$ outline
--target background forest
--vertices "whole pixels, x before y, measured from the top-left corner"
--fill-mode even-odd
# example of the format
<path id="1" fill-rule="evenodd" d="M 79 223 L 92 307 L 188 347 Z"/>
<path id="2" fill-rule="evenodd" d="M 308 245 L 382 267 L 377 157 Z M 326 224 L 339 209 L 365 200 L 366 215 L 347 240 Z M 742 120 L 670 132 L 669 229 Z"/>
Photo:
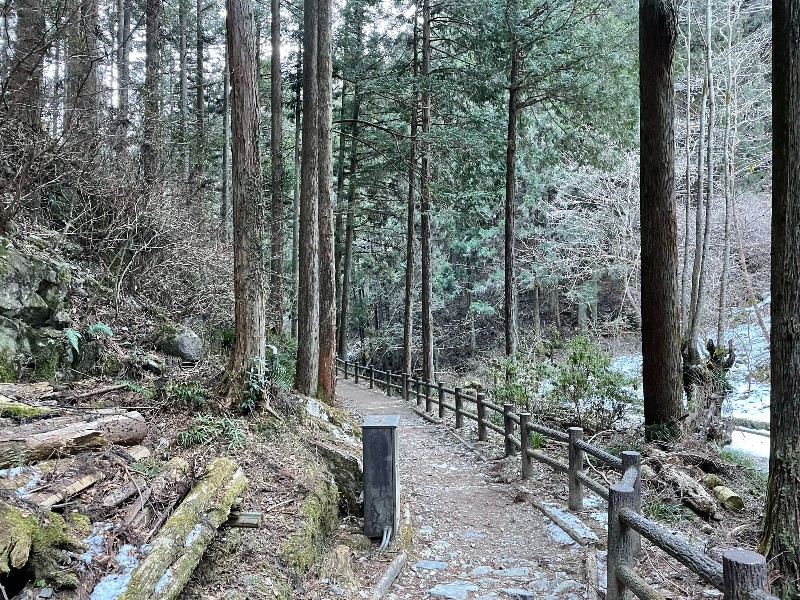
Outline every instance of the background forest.
<path id="1" fill-rule="evenodd" d="M 412 254 L 413 364 L 420 367 L 420 241 L 429 242 L 434 345 L 440 362 L 453 365 L 502 345 L 505 258 L 514 239 L 521 343 L 532 346 L 547 331 L 583 329 L 606 335 L 638 329 L 638 98 L 635 6 L 582 1 L 557 5 L 509 2 L 436 3 L 431 7 L 429 68 L 422 70 L 421 6 L 354 1 L 334 11 L 333 141 L 339 352 L 401 367 L 406 262 Z M 73 243 L 101 264 L 100 276 L 113 285 L 115 312 L 132 302 L 160 309 L 176 321 L 189 320 L 219 345 L 232 325 L 229 131 L 223 5 L 211 2 L 47 2 L 4 3 L 0 60 L 5 111 L 2 121 L 2 226 L 9 234 L 35 223 L 53 232 L 48 243 Z M 689 1 L 681 4 L 676 62 L 676 150 L 684 329 L 696 342 L 716 327 L 719 346 L 734 307 L 756 304 L 768 295 L 770 9 L 766 3 Z M 264 182 L 269 189 L 274 160 L 285 164 L 279 202 L 271 206 L 272 236 L 283 250 L 269 311 L 281 319 L 284 335 L 296 332 L 296 309 L 301 91 L 301 6 L 287 2 L 281 12 L 281 93 L 283 135 L 280 154 L 269 155 L 270 110 L 261 110 Z M 262 106 L 268 106 L 271 87 L 269 7 L 255 4 Z M 430 147 L 430 191 L 420 212 L 420 147 Z M 515 155 L 508 159 L 509 88 L 512 78 L 518 126 Z M 514 221 L 507 230 L 504 208 L 509 163 L 512 167 Z M 429 96 L 429 128 L 420 132 L 420 95 Z"/>

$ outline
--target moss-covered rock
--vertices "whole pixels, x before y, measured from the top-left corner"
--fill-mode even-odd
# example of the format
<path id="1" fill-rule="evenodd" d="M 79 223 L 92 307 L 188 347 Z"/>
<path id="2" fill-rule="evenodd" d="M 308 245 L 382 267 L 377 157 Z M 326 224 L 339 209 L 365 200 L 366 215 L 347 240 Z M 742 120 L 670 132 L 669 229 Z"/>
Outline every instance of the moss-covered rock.
<path id="1" fill-rule="evenodd" d="M 79 542 L 75 534 L 62 516 L 51 512 L 46 512 L 39 515 L 24 512 L 17 508 L 5 503 L 0 503 L 0 574 L 8 574 L 13 569 L 29 568 L 37 580 L 42 579 L 55 586 L 76 587 L 79 582 L 76 574 L 63 568 L 61 563 L 64 557 L 63 550 L 84 551 L 86 546 Z"/>

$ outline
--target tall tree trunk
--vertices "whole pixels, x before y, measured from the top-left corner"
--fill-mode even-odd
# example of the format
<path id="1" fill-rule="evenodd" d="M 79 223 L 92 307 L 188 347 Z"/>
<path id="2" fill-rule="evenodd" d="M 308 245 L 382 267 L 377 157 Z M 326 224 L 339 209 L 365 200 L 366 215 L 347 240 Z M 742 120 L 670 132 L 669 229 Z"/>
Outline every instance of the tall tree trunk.
<path id="1" fill-rule="evenodd" d="M 231 78 L 232 170 L 235 319 L 236 337 L 230 361 L 230 386 L 228 396 L 229 401 L 241 393 L 245 384 L 245 376 L 249 369 L 255 370 L 257 376 L 263 376 L 265 363 L 265 297 L 266 275 L 264 251 L 266 238 L 265 209 L 262 194 L 262 179 L 259 146 L 259 103 L 255 51 L 255 33 L 252 0 L 227 0 L 227 45 Z"/>
<path id="2" fill-rule="evenodd" d="M 187 128 L 188 114 L 188 68 L 187 45 L 187 18 L 189 9 L 188 0 L 179 0 L 179 60 L 180 82 L 180 105 L 179 138 L 183 180 L 187 181 L 189 177 L 189 160 Z"/>
<path id="3" fill-rule="evenodd" d="M 332 109 L 332 29 L 331 0 L 319 0 L 318 41 L 318 68 L 317 72 L 319 96 L 318 100 L 319 170 L 319 220 L 320 324 L 318 388 L 317 397 L 326 402 L 333 403 L 335 396 L 336 372 L 335 366 L 336 346 L 336 329 L 334 220 L 332 194 L 332 148 L 331 131 Z"/>
<path id="4" fill-rule="evenodd" d="M 431 43 L 431 17 L 430 0 L 423 0 L 422 74 L 424 79 L 422 94 L 422 106 L 421 127 L 423 140 L 421 144 L 420 208 L 421 218 L 421 236 L 422 332 L 422 351 L 423 377 L 425 381 L 433 381 L 435 376 L 432 312 L 432 280 L 431 247 L 431 149 L 430 139 L 431 85 L 430 77 L 431 73 L 430 59 Z"/>
<path id="5" fill-rule="evenodd" d="M 343 132 L 346 114 L 347 80 L 342 80 L 340 115 L 340 126 L 338 138 L 339 145 L 338 150 L 337 165 L 335 227 L 335 269 L 336 291 L 336 307 L 342 307 L 342 264 L 344 245 L 344 223 L 343 212 L 345 208 L 345 179 L 346 137 Z M 342 330 L 341 315 L 341 309 L 337 313 L 337 355 L 343 356 L 339 344 Z"/>
<path id="6" fill-rule="evenodd" d="M 204 77 L 204 43 L 203 10 L 203 0 L 196 0 L 196 67 L 195 80 L 196 90 L 195 113 L 196 121 L 195 144 L 195 176 L 201 187 L 201 199 L 202 197 L 202 185 L 205 173 L 205 103 L 204 96 L 205 92 Z M 258 68 L 256 63 L 256 74 Z"/>
<path id="7" fill-rule="evenodd" d="M 414 284 L 414 261 L 415 215 L 417 164 L 416 152 L 418 123 L 417 112 L 418 99 L 417 80 L 419 72 L 418 51 L 418 27 L 419 5 L 417 0 L 414 1 L 413 48 L 412 70 L 414 81 L 412 92 L 410 118 L 410 146 L 408 162 L 408 189 L 406 235 L 406 258 L 403 326 L 403 357 L 402 372 L 411 374 L 412 364 L 413 306 Z"/>
<path id="8" fill-rule="evenodd" d="M 782 598 L 800 598 L 800 461 L 797 454 L 797 447 L 800 436 L 800 327 L 797 322 L 800 311 L 800 38 L 797 27 L 800 22 L 800 2 L 796 0 L 773 0 L 773 67 L 772 71 L 773 111 L 773 167 L 771 293 L 771 409 L 769 477 L 764 534 L 760 544 L 760 551 L 766 551 L 771 565 L 780 575 L 773 590 Z"/>
<path id="9" fill-rule="evenodd" d="M 282 76 L 281 72 L 280 7 L 280 0 L 271 0 L 271 42 L 272 46 L 271 63 L 271 140 L 270 148 L 271 156 L 271 219 L 270 296 L 269 305 L 272 312 L 271 326 L 274 333 L 282 332 L 284 307 L 283 296 L 284 217 L 282 188 L 283 184 L 282 129 Z"/>
<path id="10" fill-rule="evenodd" d="M 705 86 L 707 90 L 709 110 L 708 117 L 706 147 L 706 196 L 701 258 L 697 289 L 696 304 L 689 341 L 692 349 L 697 348 L 705 305 L 707 263 L 710 252 L 711 228 L 711 220 L 714 195 L 714 170 L 713 153 L 715 149 L 714 131 L 716 112 L 711 36 L 712 32 L 712 0 L 706 0 L 706 25 Z"/>
<path id="11" fill-rule="evenodd" d="M 348 190 L 345 223 L 345 237 L 343 255 L 341 300 L 340 313 L 340 328 L 338 332 L 338 352 L 341 357 L 347 356 L 347 334 L 350 294 L 354 235 L 354 223 L 356 180 L 356 175 L 358 164 L 358 138 L 359 132 L 358 121 L 360 114 L 360 106 L 361 98 L 359 93 L 358 82 L 354 86 L 353 109 L 350 131 L 351 143 Z"/>
<path id="12" fill-rule="evenodd" d="M 726 75 L 724 115 L 723 154 L 723 177 L 725 205 L 723 262 L 720 283 L 719 299 L 717 321 L 717 348 L 724 348 L 724 332 L 727 325 L 727 301 L 730 265 L 731 243 L 731 226 L 734 197 L 732 154 L 731 150 L 732 140 L 731 135 L 732 131 L 731 116 L 732 107 L 735 90 L 731 56 L 733 47 L 732 6 L 727 7 L 727 34 Z"/>
<path id="13" fill-rule="evenodd" d="M 118 23 L 117 41 L 118 45 L 117 52 L 117 83 L 118 89 L 117 108 L 116 147 L 118 152 L 123 151 L 127 144 L 129 109 L 129 60 L 131 45 L 131 33 L 130 29 L 131 13 L 130 0 L 118 0 L 118 8 L 121 12 Z"/>
<path id="14" fill-rule="evenodd" d="M 74 131 L 86 145 L 85 149 L 90 156 L 98 141 L 98 101 L 99 97 L 98 48 L 98 0 L 81 0 L 76 12 L 77 21 L 70 26 L 68 37 L 67 82 L 65 131 L 70 130 Z M 145 80 L 145 89 L 150 90 Z"/>
<path id="15" fill-rule="evenodd" d="M 516 165 L 517 109 L 521 54 L 515 38 L 511 48 L 507 136 L 505 202 L 504 258 L 505 259 L 504 276 L 505 351 L 508 357 L 516 353 L 518 341 L 517 322 L 517 302 L 515 254 L 515 223 Z"/>
<path id="16" fill-rule="evenodd" d="M 688 354 L 693 362 L 699 359 L 697 341 L 699 336 L 700 320 L 699 316 L 702 311 L 699 301 L 701 282 L 704 275 L 702 270 L 703 260 L 703 244 L 705 194 L 706 188 L 705 184 L 706 132 L 706 109 L 708 104 L 710 89 L 707 68 L 704 77 L 703 87 L 700 105 L 700 120 L 698 136 L 697 175 L 697 197 L 695 217 L 695 243 L 692 276 L 692 288 L 690 300 L 688 334 L 687 338 L 688 348 Z M 710 35 L 707 35 L 705 42 L 707 54 L 710 50 Z M 707 17 L 705 29 L 710 30 L 710 22 Z"/>
<path id="17" fill-rule="evenodd" d="M 291 269 L 292 273 L 292 292 L 293 296 L 291 306 L 291 335 L 295 340 L 298 336 L 298 308 L 299 286 L 299 223 L 300 201 L 300 160 L 301 138 L 302 102 L 301 90 L 303 77 L 302 72 L 303 51 L 302 44 L 297 55 L 295 95 L 295 116 L 293 176 L 292 235 Z"/>
<path id="18" fill-rule="evenodd" d="M 222 240 L 227 242 L 230 238 L 229 231 L 230 202 L 229 187 L 229 168 L 230 140 L 230 110 L 229 106 L 230 86 L 230 71 L 228 55 L 226 45 L 225 52 L 225 58 L 223 80 L 223 137 L 222 160 L 222 184 L 220 210 L 220 228 Z"/>
<path id="19" fill-rule="evenodd" d="M 302 163 L 299 226 L 299 279 L 297 304 L 298 328 L 295 386 L 299 392 L 308 396 L 315 395 L 317 391 L 319 362 L 319 318 L 320 314 L 319 295 L 319 232 L 318 199 L 320 174 L 318 149 L 319 143 L 318 33 L 319 18 L 317 0 L 304 0 L 303 64 L 303 116 L 302 139 Z"/>
<path id="20" fill-rule="evenodd" d="M 650 438 L 668 432 L 677 436 L 680 430 L 676 425 L 682 411 L 679 306 L 677 283 L 677 229 L 675 191 L 674 139 L 674 89 L 672 72 L 677 23 L 674 0 L 641 0 L 639 23 L 640 75 L 640 132 L 641 154 L 640 174 L 641 276 L 643 379 L 645 427 Z"/>
<path id="21" fill-rule="evenodd" d="M 5 92 L 4 98 L 7 111 L 38 131 L 41 127 L 42 107 L 42 88 L 44 54 L 47 48 L 45 41 L 45 19 L 41 0 L 17 0 L 15 38 L 8 77 L 5 83 L 5 90 L 0 85 L 0 90 Z"/>
<path id="22" fill-rule="evenodd" d="M 159 58 L 161 7 L 161 0 L 146 0 L 145 13 L 145 71 L 144 94 L 144 113 L 142 127 L 141 161 L 144 178 L 147 183 L 152 183 L 156 178 L 158 168 L 157 139 L 159 112 L 160 64 Z"/>
<path id="23" fill-rule="evenodd" d="M 687 0 L 686 10 L 687 14 L 686 38 L 686 81 L 685 132 L 684 141 L 685 149 L 685 224 L 683 256 L 681 275 L 681 333 L 688 336 L 691 292 L 689 278 L 690 237 L 689 235 L 691 216 L 691 126 L 692 76 L 691 68 L 692 1 Z"/>

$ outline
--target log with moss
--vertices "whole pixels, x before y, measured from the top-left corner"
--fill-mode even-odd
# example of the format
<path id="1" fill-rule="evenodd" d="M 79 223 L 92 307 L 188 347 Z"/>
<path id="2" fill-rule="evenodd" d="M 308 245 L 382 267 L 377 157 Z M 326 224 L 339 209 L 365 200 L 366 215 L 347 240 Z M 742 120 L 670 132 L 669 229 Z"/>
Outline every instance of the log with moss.
<path id="1" fill-rule="evenodd" d="M 47 421 L 0 432 L 0 468 L 14 466 L 98 448 L 110 443 L 125 445 L 132 445 L 140 443 L 147 433 L 147 423 L 140 413 L 134 411 L 126 413 L 105 416 L 91 421 L 69 422 L 71 417 L 50 419 L 58 424 L 58 428 L 41 430 L 46 427 Z"/>
<path id="2" fill-rule="evenodd" d="M 175 598 L 183 589 L 220 525 L 226 521 L 235 498 L 241 494 L 246 485 L 245 476 L 237 464 L 228 458 L 218 458 L 210 463 L 206 472 L 166 522 L 152 542 L 152 550 L 131 573 L 128 582 L 116 598 L 120 600 L 170 600 Z"/>

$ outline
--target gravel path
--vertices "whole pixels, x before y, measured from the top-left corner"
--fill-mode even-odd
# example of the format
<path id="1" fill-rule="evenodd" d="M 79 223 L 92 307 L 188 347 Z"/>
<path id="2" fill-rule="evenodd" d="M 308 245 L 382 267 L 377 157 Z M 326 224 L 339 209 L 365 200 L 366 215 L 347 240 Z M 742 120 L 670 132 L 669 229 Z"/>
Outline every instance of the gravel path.
<path id="1" fill-rule="evenodd" d="M 401 400 L 340 380 L 337 389 L 340 404 L 361 417 L 372 414 L 399 414 L 401 504 L 410 510 L 414 531 L 414 540 L 408 564 L 386 597 L 391 600 L 437 598 L 464 600 L 540 599 L 545 600 L 590 598 L 585 576 L 586 549 L 576 544 L 529 503 L 523 500 L 515 487 L 497 475 L 507 463 L 503 460 L 485 462 L 452 437 L 443 426 L 429 423 L 417 415 Z M 542 473 L 541 480 L 558 476 Z M 535 477 L 528 489 L 537 490 Z M 549 494 L 539 499 L 547 502 Z"/>

